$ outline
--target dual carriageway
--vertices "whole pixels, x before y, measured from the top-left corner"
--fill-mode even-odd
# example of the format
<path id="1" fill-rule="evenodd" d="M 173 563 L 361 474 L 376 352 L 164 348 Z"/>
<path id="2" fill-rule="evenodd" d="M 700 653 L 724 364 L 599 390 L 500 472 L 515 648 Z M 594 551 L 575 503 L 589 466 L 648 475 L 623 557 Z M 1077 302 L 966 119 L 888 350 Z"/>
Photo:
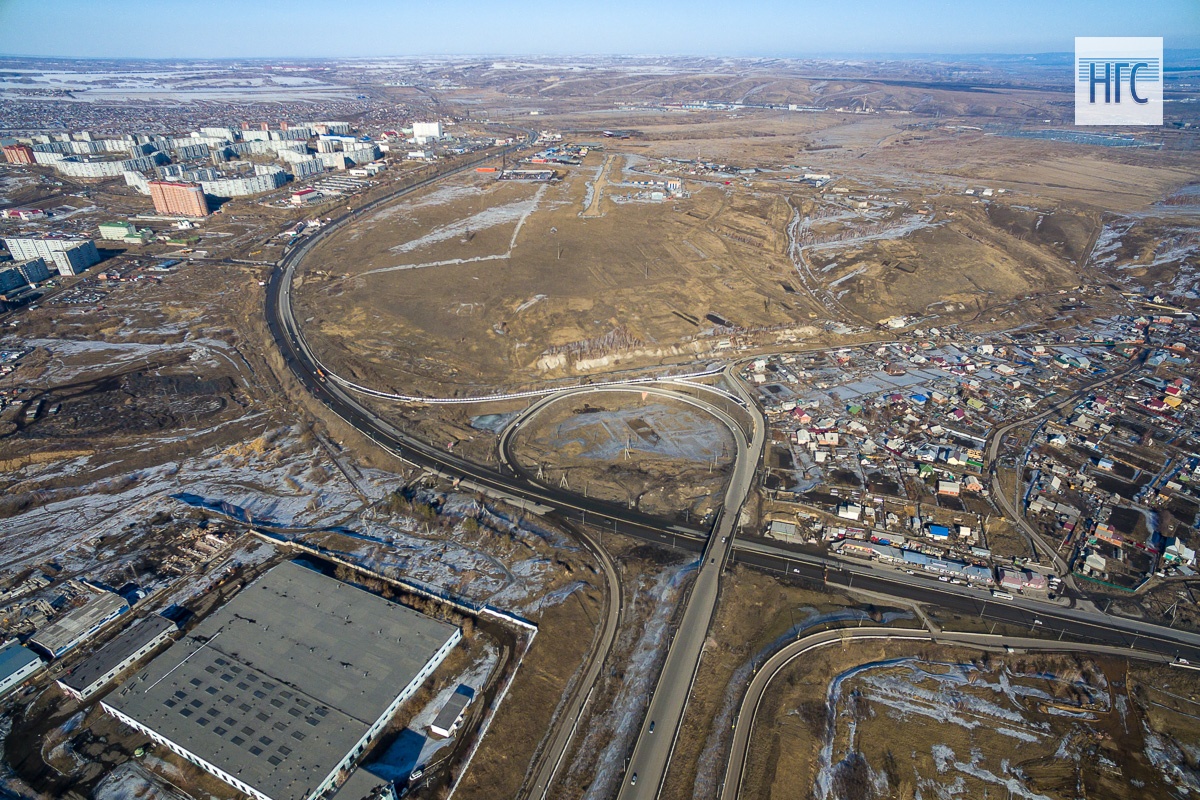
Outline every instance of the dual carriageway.
<path id="1" fill-rule="evenodd" d="M 873 592 L 902 600 L 930 604 L 987 621 L 1059 635 L 1052 649 L 1116 648 L 1167 660 L 1185 657 L 1200 664 L 1200 636 L 1085 610 L 1023 600 L 1000 602 L 973 588 L 761 543 L 736 540 L 742 506 L 754 485 L 766 438 L 766 420 L 730 366 L 713 366 L 681 374 L 478 397 L 430 398 L 383 392 L 349 382 L 328 369 L 310 349 L 293 313 L 291 292 L 295 273 L 317 242 L 355 220 L 404 195 L 496 156 L 493 152 L 347 212 L 286 253 L 271 273 L 266 292 L 266 317 L 270 331 L 286 365 L 307 392 L 385 451 L 412 465 L 514 505 L 586 525 L 699 554 L 699 568 L 636 741 L 618 796 L 624 800 L 656 797 L 664 779 L 718 598 L 722 573 L 730 561 L 829 585 Z M 541 484 L 522 471 L 511 452 L 511 433 L 541 410 L 559 400 L 595 392 L 645 392 L 701 407 L 732 432 L 738 452 L 720 515 L 708 530 Z M 532 404 L 511 421 L 499 437 L 497 467 L 477 465 L 405 433 L 358 401 L 356 395 L 413 403 L 480 403 L 495 400 L 532 399 Z M 609 584 L 608 610 L 580 687 L 565 702 L 525 786 L 525 797 L 547 797 L 612 643 L 621 611 L 620 588 L 610 558 L 586 531 L 580 542 L 595 555 Z M 697 381 L 718 376 L 731 388 L 726 390 Z M 991 456 L 1007 429 L 995 436 Z M 722 800 L 733 800 L 727 781 Z M 877 635 L 914 635 L 899 630 Z"/>

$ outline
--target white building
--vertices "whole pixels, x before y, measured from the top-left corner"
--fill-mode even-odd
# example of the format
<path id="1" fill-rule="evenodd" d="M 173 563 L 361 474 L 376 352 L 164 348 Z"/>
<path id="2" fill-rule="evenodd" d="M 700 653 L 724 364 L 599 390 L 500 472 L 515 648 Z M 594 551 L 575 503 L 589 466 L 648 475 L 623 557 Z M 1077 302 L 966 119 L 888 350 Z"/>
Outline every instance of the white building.
<path id="1" fill-rule="evenodd" d="M 419 145 L 431 141 L 440 139 L 443 135 L 441 124 L 440 122 L 413 122 L 413 137 L 415 142 Z"/>
<path id="2" fill-rule="evenodd" d="M 235 197 L 251 195 L 272 191 L 281 187 L 287 182 L 287 174 L 277 167 L 270 171 L 249 176 L 201 182 L 202 189 L 205 193 L 218 197 Z"/>
<path id="3" fill-rule="evenodd" d="M 14 260 L 21 261 L 42 258 L 48 263 L 53 262 L 61 275 L 68 276 L 76 274 L 99 262 L 100 258 L 93 240 L 84 239 L 6 237 L 4 242 Z"/>
<path id="4" fill-rule="evenodd" d="M 27 678 L 41 669 L 44 663 L 37 654 L 15 641 L 0 647 L 0 695 L 5 694 L 21 684 Z"/>

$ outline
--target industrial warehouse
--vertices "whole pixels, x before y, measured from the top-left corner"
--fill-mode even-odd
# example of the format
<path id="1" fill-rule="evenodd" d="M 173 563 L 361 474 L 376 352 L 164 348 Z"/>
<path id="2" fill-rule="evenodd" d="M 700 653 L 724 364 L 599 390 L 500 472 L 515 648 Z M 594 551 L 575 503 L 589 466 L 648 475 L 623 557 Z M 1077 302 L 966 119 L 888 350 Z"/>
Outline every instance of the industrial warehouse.
<path id="1" fill-rule="evenodd" d="M 292 562 L 285 562 L 265 574 L 105 699 L 102 706 L 114 716 L 241 791 L 260 800 L 303 800 L 327 792 L 361 756 L 405 700 L 411 697 L 460 640 L 461 630 Z"/>

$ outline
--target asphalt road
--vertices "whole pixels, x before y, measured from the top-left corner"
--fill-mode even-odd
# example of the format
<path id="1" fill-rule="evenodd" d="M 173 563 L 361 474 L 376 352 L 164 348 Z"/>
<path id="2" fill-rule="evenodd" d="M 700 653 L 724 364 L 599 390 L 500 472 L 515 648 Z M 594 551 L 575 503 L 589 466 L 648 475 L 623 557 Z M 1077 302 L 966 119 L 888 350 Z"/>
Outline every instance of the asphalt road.
<path id="1" fill-rule="evenodd" d="M 1009 423 L 995 430 L 990 438 L 986 454 L 990 472 L 994 482 L 996 473 L 998 451 L 1005 437 L 1017 427 L 1040 421 L 1075 405 L 1083 398 L 1097 388 L 1137 370 L 1141 365 L 1140 361 L 1125 371 L 1109 375 L 1081 389 L 1062 401 L 1033 416 Z M 1067 564 L 1054 548 L 1045 543 L 1040 535 L 1028 524 L 1023 514 L 1018 513 L 1013 502 L 996 486 L 995 496 L 1005 514 L 1017 525 L 1034 549 L 1049 558 L 1068 586 L 1075 590 L 1074 579 Z M 1020 495 L 1023 482 L 1021 478 L 1023 465 L 1017 465 L 1015 470 L 1016 480 L 1016 493 Z"/>
<path id="2" fill-rule="evenodd" d="M 647 541 L 703 553 L 701 566 L 634 749 L 619 796 L 623 798 L 656 797 L 666 771 L 717 598 L 721 572 L 728 557 L 766 569 L 933 604 L 964 613 L 980 615 L 981 620 L 1040 628 L 1042 633 L 1100 644 L 1133 648 L 1200 661 L 1200 637 L 1139 622 L 1072 609 L 1030 607 L 1022 602 L 1007 603 L 948 589 L 934 581 L 904 575 L 902 580 L 873 570 L 740 544 L 735 552 L 733 535 L 740 509 L 755 480 L 765 433 L 759 418 L 755 419 L 752 441 L 740 436 L 738 458 L 714 535 L 700 528 L 643 514 L 620 505 L 580 497 L 570 491 L 541 486 L 517 474 L 476 465 L 405 434 L 370 411 L 322 372 L 293 317 L 290 294 L 294 269 L 318 241 L 342 225 L 406 193 L 421 188 L 451 173 L 444 173 L 343 215 L 284 256 L 268 281 L 266 314 L 269 328 L 288 367 L 307 390 L 356 429 L 399 458 L 444 477 L 462 479 L 464 484 L 520 505 L 534 504 L 567 517 Z M 756 408 L 750 398 L 743 397 L 745 408 Z M 462 165 L 456 172 L 473 167 L 479 160 Z"/>
<path id="3" fill-rule="evenodd" d="M 1040 637 L 1058 637 L 1065 649 L 1070 642 L 1136 648 L 1171 658 L 1182 657 L 1200 664 L 1200 635 L 1078 608 L 1066 608 L 1053 604 L 1016 597 L 1012 600 L 995 599 L 988 591 L 951 584 L 890 568 L 846 563 L 786 550 L 758 542 L 738 542 L 733 558 L 738 562 L 834 586 L 843 586 L 932 605 L 963 615 L 977 617 L 982 624 L 1001 624 L 1037 631 Z"/>
<path id="4" fill-rule="evenodd" d="M 706 548 L 679 627 L 669 649 L 618 794 L 622 800 L 657 797 L 666 772 L 688 701 L 718 596 L 720 578 L 731 549 L 741 509 L 754 484 L 765 441 L 765 420 L 756 415 L 751 439 L 747 440 L 742 429 L 734 429 L 737 457 L 717 527 Z M 747 401 L 740 383 L 733 377 L 733 383 Z"/>
<path id="5" fill-rule="evenodd" d="M 609 578 L 610 592 L 608 614 L 604 621 L 606 643 L 595 650 L 584 679 L 555 728 L 535 770 L 535 777 L 527 796 L 544 799 L 548 794 L 559 765 L 569 746 L 609 649 L 619 620 L 620 606 L 620 586 L 610 558 L 598 547 L 598 556 Z M 511 449 L 514 434 L 550 405 L 576 396 L 600 393 L 632 393 L 663 397 L 696 406 L 711 414 L 727 427 L 740 445 L 746 446 L 743 425 L 710 400 L 681 393 L 682 387 L 673 385 L 668 388 L 643 384 L 622 386 L 616 385 L 574 387 L 536 401 L 509 421 L 500 434 L 498 447 L 500 460 L 515 476 L 531 486 L 539 486 L 518 462 Z M 711 387 L 697 385 L 689 388 L 699 395 L 729 400 L 725 393 Z M 753 427 L 752 417 L 748 416 L 749 426 Z"/>
<path id="6" fill-rule="evenodd" d="M 581 681 L 577 683 L 574 693 L 566 702 L 547 741 L 534 765 L 530 782 L 520 793 L 523 797 L 545 800 L 572 739 L 593 695 L 598 675 L 606 662 L 615 638 L 623 604 L 623 594 L 615 564 L 607 552 L 592 539 L 584 525 L 576 532 L 596 557 L 605 576 L 607 593 L 607 608 L 591 654 L 591 660 Z"/>
<path id="7" fill-rule="evenodd" d="M 1003 646 L 1023 651 L 1069 651 L 1098 654 L 1130 656 L 1166 664 L 1171 659 L 1157 654 L 1098 645 L 1063 645 L 1043 640 L 1020 638 L 1015 639 L 981 634 L 971 634 L 879 628 L 859 628 L 824 631 L 793 641 L 772 656 L 752 678 L 736 719 L 729 758 L 719 796 L 721 800 L 737 800 L 744 774 L 746 756 L 763 697 L 775 676 L 790 663 L 815 649 L 852 641 L 883 639 L 894 641 L 936 641 L 975 647 L 998 649 Z"/>

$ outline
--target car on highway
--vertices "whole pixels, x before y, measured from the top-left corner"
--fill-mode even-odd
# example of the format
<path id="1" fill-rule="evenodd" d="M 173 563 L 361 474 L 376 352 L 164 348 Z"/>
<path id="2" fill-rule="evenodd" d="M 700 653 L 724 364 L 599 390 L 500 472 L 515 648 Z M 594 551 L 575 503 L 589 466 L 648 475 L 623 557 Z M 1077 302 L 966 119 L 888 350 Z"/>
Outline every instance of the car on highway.
<path id="1" fill-rule="evenodd" d="M 938 577 L 938 580 L 942 582 L 950 582 L 950 578 L 947 576 L 943 575 Z"/>
<path id="2" fill-rule="evenodd" d="M 631 786 L 636 785 L 637 781 L 637 772 L 633 773 L 631 778 L 630 783 Z"/>
<path id="3" fill-rule="evenodd" d="M 648 732 L 652 734 L 653 732 L 654 734 L 655 726 L 655 721 L 652 720 L 649 725 Z"/>

